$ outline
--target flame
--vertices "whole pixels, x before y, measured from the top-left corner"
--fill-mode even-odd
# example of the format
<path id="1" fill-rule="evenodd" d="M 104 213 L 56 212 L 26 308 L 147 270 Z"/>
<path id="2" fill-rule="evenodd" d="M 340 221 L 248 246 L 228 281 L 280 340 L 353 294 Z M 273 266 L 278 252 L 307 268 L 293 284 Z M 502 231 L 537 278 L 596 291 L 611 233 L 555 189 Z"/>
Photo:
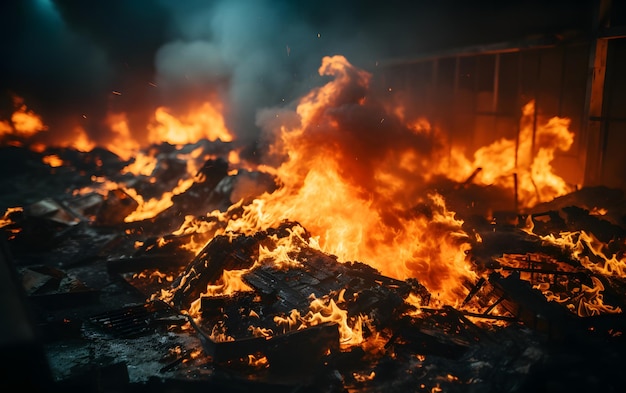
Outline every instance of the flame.
<path id="1" fill-rule="evenodd" d="M 573 258 L 580 262 L 580 264 L 594 274 L 626 278 L 626 256 L 618 257 L 617 253 L 607 255 L 607 245 L 600 241 L 595 236 L 584 231 L 561 232 L 557 235 L 551 233 L 543 236 L 534 233 L 534 222 L 529 214 L 523 229 L 528 234 L 539 237 L 544 243 L 557 246 L 569 252 Z M 600 279 L 594 275 L 590 275 L 592 286 L 583 284 L 580 289 L 575 289 L 579 294 L 575 296 L 553 293 L 548 282 L 535 285 L 536 289 L 541 290 L 548 299 L 565 304 L 571 311 L 575 312 L 580 316 L 588 316 L 609 313 L 622 313 L 621 308 L 612 306 L 604 303 L 603 298 L 604 285 Z"/>
<path id="2" fill-rule="evenodd" d="M 327 300 L 313 298 L 310 306 L 310 310 L 303 318 L 311 327 L 326 322 L 334 322 L 339 326 L 340 338 L 340 343 L 341 347 L 349 347 L 354 345 L 358 345 L 364 341 L 363 334 L 363 322 L 365 317 L 361 316 L 357 316 L 354 320 L 348 321 L 347 311 L 339 308 L 333 299 Z"/>
<path id="3" fill-rule="evenodd" d="M 565 249 L 571 250 L 573 256 L 586 268 L 593 272 L 604 275 L 626 278 L 626 254 L 619 257 L 617 253 L 607 255 L 607 245 L 597 239 L 594 235 L 581 230 L 572 232 L 562 232 L 557 235 L 551 234 L 539 237 L 548 244 L 553 244 Z"/>
<path id="4" fill-rule="evenodd" d="M 13 128 L 8 120 L 3 120 L 1 121 L 0 122 L 0 136 L 12 134 L 13 132 Z"/>
<path id="5" fill-rule="evenodd" d="M 152 198 L 146 201 L 143 198 L 134 188 L 125 188 L 125 191 L 139 203 L 137 209 L 128 215 L 124 220 L 126 222 L 133 222 L 153 218 L 166 209 L 173 205 L 172 198 L 175 195 L 181 194 L 189 188 L 193 183 L 193 179 L 180 179 L 177 186 L 173 190 L 164 193 L 161 198 Z"/>
<path id="6" fill-rule="evenodd" d="M 369 89 L 371 75 L 353 66 L 342 56 L 324 57 L 318 73 L 334 78 L 323 86 L 316 88 L 299 100 L 294 111 L 283 110 L 264 114 L 266 131 L 275 137 L 270 149 L 272 157 L 282 157 L 282 163 L 269 172 L 277 177 L 282 187 L 270 194 L 265 194 L 245 206 L 236 205 L 225 215 L 216 211 L 206 214 L 216 221 L 228 220 L 226 229 L 217 230 L 216 234 L 231 232 L 250 234 L 274 226 L 287 219 L 301 223 L 313 236 L 314 246 L 343 260 L 364 260 L 385 274 L 402 279 L 417 277 L 430 290 L 446 301 L 455 302 L 464 297 L 462 283 L 475 277 L 466 258 L 467 236 L 462 229 L 463 222 L 455 218 L 455 213 L 447 210 L 444 199 L 436 194 L 422 195 L 420 176 L 430 164 L 421 155 L 427 155 L 434 144 L 432 133 L 418 126 L 410 127 L 402 123 L 394 113 L 385 113 L 383 105 L 372 98 Z M 421 203 L 429 206 L 429 215 L 419 215 L 413 208 Z M 353 121 L 362 115 L 367 121 L 362 128 Z M 230 213 L 240 209 L 244 211 L 234 219 Z M 188 221 L 185 225 L 210 225 Z"/>
<path id="7" fill-rule="evenodd" d="M 11 219 L 11 215 L 15 213 L 23 212 L 24 211 L 23 207 L 9 207 L 4 213 L 2 217 L 1 219 L 0 217 L 0 228 L 16 223 Z"/>
<path id="8" fill-rule="evenodd" d="M 273 336 L 274 334 L 273 330 L 261 327 L 258 327 L 250 326 L 248 330 L 250 331 L 253 337 L 260 337 L 269 338 Z"/>
<path id="9" fill-rule="evenodd" d="M 626 255 L 618 256 L 617 253 L 608 253 L 608 246 L 593 235 L 583 230 L 579 231 L 566 231 L 560 232 L 557 236 L 551 233 L 545 236 L 534 234 L 534 222 L 529 214 L 522 230 L 531 235 L 538 236 L 544 243 L 555 245 L 565 250 L 569 250 L 574 258 L 575 258 L 586 268 L 595 273 L 608 276 L 614 276 L 622 278 L 626 278 Z"/>
<path id="10" fill-rule="evenodd" d="M 363 383 L 364 382 L 371 381 L 375 378 L 376 374 L 375 371 L 371 371 L 369 374 L 365 373 L 361 373 L 353 372 L 353 376 L 356 381 L 359 382 Z"/>
<path id="11" fill-rule="evenodd" d="M 50 155 L 44 156 L 42 159 L 43 163 L 44 163 L 54 168 L 54 167 L 58 167 L 62 166 L 64 162 L 63 161 L 58 155 L 52 154 Z"/>
<path id="12" fill-rule="evenodd" d="M 284 332 L 303 329 L 325 323 L 329 322 L 337 324 L 340 332 L 340 347 L 345 349 L 360 344 L 364 342 L 363 333 L 363 323 L 368 319 L 362 315 L 355 318 L 348 318 L 348 314 L 346 310 L 341 309 L 332 298 L 323 298 L 319 299 L 312 295 L 308 313 L 303 315 L 297 310 L 292 310 L 291 313 L 285 316 L 275 316 L 274 321 L 279 328 Z"/>
<path id="13" fill-rule="evenodd" d="M 124 160 L 128 160 L 135 155 L 140 148 L 140 144 L 132 136 L 128 123 L 127 117 L 125 113 L 109 113 L 107 117 L 107 124 L 114 135 L 109 141 L 105 143 L 105 147 L 110 151 L 114 153 Z"/>
<path id="14" fill-rule="evenodd" d="M 80 126 L 75 126 L 72 130 L 71 134 L 65 137 L 63 140 L 60 139 L 53 141 L 56 146 L 67 148 L 72 148 L 78 151 L 84 152 L 88 152 L 92 150 L 96 147 L 96 143 L 90 139 L 85 130 Z"/>
<path id="15" fill-rule="evenodd" d="M 151 176 L 153 172 L 157 165 L 158 161 L 156 157 L 152 154 L 147 154 L 143 152 L 139 152 L 134 158 L 133 162 L 122 169 L 122 174 L 131 173 L 135 175 Z"/>
<path id="16" fill-rule="evenodd" d="M 565 305 L 571 311 L 581 317 L 586 317 L 604 314 L 617 314 L 622 312 L 621 308 L 604 303 L 603 292 L 605 288 L 601 281 L 598 277 L 591 276 L 591 285 L 582 284 L 580 289 L 576 288 L 572 291 L 573 294 L 558 293 L 553 292 L 549 283 L 542 283 L 534 285 L 533 288 L 540 290 L 546 297 L 550 301 L 554 301 Z"/>
<path id="17" fill-rule="evenodd" d="M 302 226 L 297 225 L 292 228 L 287 228 L 289 235 L 285 237 L 278 238 L 276 234 L 268 237 L 274 241 L 275 245 L 273 249 L 262 245 L 259 248 L 259 253 L 258 264 L 260 265 L 269 263 L 281 269 L 296 268 L 302 266 L 300 262 L 295 257 L 301 249 L 300 245 L 306 244 L 314 248 L 319 248 L 314 239 L 308 242 L 303 238 L 305 230 Z"/>
<path id="18" fill-rule="evenodd" d="M 231 336 L 229 336 L 226 332 L 226 327 L 223 321 L 220 321 L 214 325 L 211 332 L 210 337 L 214 342 L 224 342 L 235 341 L 235 339 Z"/>
<path id="19" fill-rule="evenodd" d="M 256 368 L 265 368 L 269 366 L 269 362 L 266 356 L 257 356 L 250 354 L 252 355 L 248 355 L 248 365 L 249 365 Z"/>
<path id="20" fill-rule="evenodd" d="M 16 98 L 15 103 L 17 107 L 16 111 L 12 113 L 11 120 L 14 133 L 19 136 L 24 137 L 30 137 L 41 131 L 46 131 L 48 128 L 43 122 L 40 116 L 28 109 L 21 98 Z"/>
<path id="21" fill-rule="evenodd" d="M 88 136 L 85 130 L 81 127 L 76 127 L 73 133 L 74 137 L 69 146 L 74 148 L 79 151 L 84 152 L 88 152 L 94 149 L 96 145 Z"/>
<path id="22" fill-rule="evenodd" d="M 14 95 L 13 100 L 14 110 L 11 115 L 10 119 L 0 120 L 0 140 L 5 140 L 7 144 L 12 144 L 18 146 L 22 145 L 23 139 L 27 139 L 41 132 L 49 130 L 47 126 L 39 115 L 27 107 L 22 98 Z"/>
<path id="23" fill-rule="evenodd" d="M 199 107 L 191 109 L 186 115 L 178 117 L 174 117 L 167 108 L 163 107 L 157 108 L 154 115 L 154 121 L 147 126 L 149 133 L 148 138 L 149 142 L 156 143 L 167 142 L 171 144 L 178 145 L 194 143 L 202 139 L 207 139 L 211 141 L 220 140 L 224 142 L 228 142 L 234 139 L 232 134 L 226 127 L 222 113 L 222 105 L 218 103 L 204 102 Z"/>
<path id="24" fill-rule="evenodd" d="M 568 193 L 572 190 L 561 177 L 555 174 L 551 165 L 557 150 L 568 151 L 573 143 L 574 134 L 568 130 L 570 118 L 551 117 L 545 124 L 538 124 L 533 133 L 533 118 L 535 110 L 535 103 L 532 99 L 522 109 L 521 128 L 517 140 L 503 138 L 477 150 L 474 154 L 474 160 L 470 163 L 459 148 L 453 147 L 451 153 L 451 161 L 440 170 L 455 181 L 463 181 L 471 175 L 474 170 L 481 168 L 474 181 L 483 185 L 496 185 L 508 189 L 513 190 L 515 186 L 513 174 L 517 174 L 518 190 L 518 201 L 522 207 L 530 207 Z"/>

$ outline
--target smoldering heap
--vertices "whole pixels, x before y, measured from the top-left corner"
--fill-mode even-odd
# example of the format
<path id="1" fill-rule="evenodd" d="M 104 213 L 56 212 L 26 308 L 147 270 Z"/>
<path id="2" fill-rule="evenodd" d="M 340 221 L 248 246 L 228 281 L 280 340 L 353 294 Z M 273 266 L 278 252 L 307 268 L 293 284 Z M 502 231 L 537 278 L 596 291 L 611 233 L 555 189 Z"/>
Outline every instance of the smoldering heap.
<path id="1" fill-rule="evenodd" d="M 127 161 L 102 148 L 83 153 L 72 148 L 49 147 L 38 153 L 23 145 L 2 147 L 3 169 L 19 163 L 20 171 L 4 172 L 2 182 L 10 192 L 2 198 L 7 209 L 1 222 L 16 271 L 36 318 L 51 374 L 45 382 L 54 389 L 151 390 L 192 389 L 284 391 L 408 390 L 429 391 L 508 391 L 620 389 L 619 358 L 624 352 L 624 198 L 621 192 L 598 187 L 581 189 L 554 198 L 558 190 L 533 182 L 535 202 L 513 210 L 524 194 L 514 195 L 508 166 L 500 165 L 496 175 L 468 160 L 455 160 L 461 174 L 445 176 L 451 167 L 440 164 L 449 149 L 439 132 L 374 93 L 371 76 L 339 56 L 323 58 L 320 74 L 332 78 L 290 106 L 262 111 L 257 119 L 267 138 L 259 145 L 268 147 L 262 166 L 234 158 L 241 150 L 236 141 L 200 141 L 179 146 L 157 143 L 144 152 L 154 159 L 151 171 L 133 173 L 129 168 L 141 155 Z M 567 148 L 568 134 L 546 124 L 545 154 Z M 518 169 L 521 188 L 534 161 Z M 52 167 L 43 158 L 55 156 L 62 164 Z M 150 207 L 148 201 L 166 199 L 167 203 Z M 509 181 L 489 181 L 489 175 Z"/>

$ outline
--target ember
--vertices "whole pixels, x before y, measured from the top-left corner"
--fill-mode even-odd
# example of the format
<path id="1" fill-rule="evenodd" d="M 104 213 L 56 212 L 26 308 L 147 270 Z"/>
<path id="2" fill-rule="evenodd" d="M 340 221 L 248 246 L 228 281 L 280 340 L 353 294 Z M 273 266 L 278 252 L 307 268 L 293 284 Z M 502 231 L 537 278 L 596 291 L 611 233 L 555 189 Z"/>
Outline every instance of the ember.
<path id="1" fill-rule="evenodd" d="M 569 117 L 548 115 L 544 102 L 520 95 L 510 132 L 470 151 L 439 123 L 414 110 L 415 102 L 389 85 L 379 73 L 355 66 L 344 55 L 322 56 L 318 84 L 290 103 L 257 111 L 256 124 L 263 133 L 253 147 L 229 125 L 227 113 L 233 110 L 221 90 L 222 84 L 235 83 L 220 75 L 206 94 L 191 94 L 190 102 L 152 108 L 144 130 L 136 132 L 136 115 L 111 104 L 101 123 L 107 137 L 96 137 L 76 124 L 55 141 L 45 118 L 28 107 L 26 100 L 14 95 L 12 112 L 0 121 L 0 158 L 4 168 L 0 182 L 7 192 L 0 198 L 4 287 L 28 313 L 15 323 L 33 328 L 24 351 L 8 346 L 11 355 L 34 367 L 9 380 L 24 383 L 35 368 L 45 369 L 40 385 L 50 390 L 115 391 L 348 391 L 535 391 L 577 389 L 619 390 L 626 323 L 626 200 L 619 189 L 571 184 L 557 159 L 579 145 L 580 131 Z M 111 100 L 122 100 L 132 92 L 109 90 Z M 286 56 L 297 55 L 298 48 L 289 43 Z M 172 43 L 160 55 L 178 47 Z M 154 90 L 163 83 L 147 83 Z"/>

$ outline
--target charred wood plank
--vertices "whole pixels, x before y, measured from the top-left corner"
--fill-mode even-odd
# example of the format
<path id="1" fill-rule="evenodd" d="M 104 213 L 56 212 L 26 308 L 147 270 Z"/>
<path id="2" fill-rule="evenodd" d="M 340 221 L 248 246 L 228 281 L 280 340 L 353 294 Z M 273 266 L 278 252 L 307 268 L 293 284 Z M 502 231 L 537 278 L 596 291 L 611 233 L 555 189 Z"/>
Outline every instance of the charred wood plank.
<path id="1" fill-rule="evenodd" d="M 480 290 L 486 281 L 485 277 L 481 277 L 473 287 L 468 294 L 464 300 L 462 304 L 463 306 L 467 304 Z"/>
<path id="2" fill-rule="evenodd" d="M 192 301 L 200 297 L 201 293 L 205 291 L 208 284 L 216 282 L 221 276 L 224 270 L 237 270 L 251 267 L 258 252 L 258 241 L 252 237 L 241 235 L 233 239 L 228 236 L 217 236 L 202 249 L 179 277 L 174 281 L 173 286 L 176 290 L 173 300 L 174 305 L 181 308 L 188 308 Z"/>
<path id="3" fill-rule="evenodd" d="M 548 302 L 544 295 L 538 291 L 532 288 L 528 282 L 520 279 L 519 273 L 515 272 L 507 277 L 503 277 L 498 273 L 492 273 L 489 277 L 489 281 L 494 287 L 505 299 L 500 303 L 505 309 L 520 320 L 528 327 L 546 334 L 551 338 L 558 339 L 564 338 L 574 329 L 580 328 L 580 321 L 572 314 L 562 306 L 554 302 Z"/>
<path id="4" fill-rule="evenodd" d="M 267 338 L 263 337 L 249 337 L 229 341 L 217 342 L 195 322 L 192 317 L 188 320 L 198 334 L 205 353 L 212 358 L 216 364 L 222 364 L 247 360 L 249 355 L 263 355 L 267 357 L 272 371 L 280 373 L 291 373 L 309 369 L 317 364 L 321 364 L 322 359 L 331 352 L 339 351 L 339 330 L 337 325 L 333 323 L 325 323 L 299 330 L 292 331 L 279 335 Z"/>
<path id="5" fill-rule="evenodd" d="M 186 308 L 205 291 L 208 284 L 214 283 L 221 277 L 224 270 L 238 270 L 251 268 L 258 259 L 260 245 L 271 247 L 274 243 L 273 236 L 280 238 L 289 236 L 289 230 L 299 223 L 285 221 L 276 228 L 271 228 L 266 231 L 260 231 L 251 236 L 241 234 L 219 235 L 213 238 L 196 256 L 187 266 L 183 273 L 179 275 L 172 285 L 174 291 L 173 304 L 177 307 Z"/>
<path id="6" fill-rule="evenodd" d="M 387 343 L 386 348 L 396 346 L 409 348 L 412 353 L 423 354 L 431 354 L 454 359 L 459 357 L 465 353 L 469 348 L 469 343 L 458 336 L 446 333 L 435 327 L 424 326 L 423 320 L 408 317 L 404 317 L 397 323 L 393 335 Z"/>

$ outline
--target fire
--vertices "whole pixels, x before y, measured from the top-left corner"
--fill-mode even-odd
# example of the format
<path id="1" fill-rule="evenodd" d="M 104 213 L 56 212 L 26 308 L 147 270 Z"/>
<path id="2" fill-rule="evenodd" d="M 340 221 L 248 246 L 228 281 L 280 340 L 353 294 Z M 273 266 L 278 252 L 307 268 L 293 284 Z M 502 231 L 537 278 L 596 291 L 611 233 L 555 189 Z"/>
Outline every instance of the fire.
<path id="1" fill-rule="evenodd" d="M 81 127 L 75 127 L 72 134 L 72 138 L 66 143 L 66 147 L 71 147 L 79 151 L 84 152 L 88 152 L 92 150 L 96 147 L 96 143 L 90 139 L 85 130 Z"/>
<path id="2" fill-rule="evenodd" d="M 11 115 L 10 119 L 4 120 L 0 120 L 0 140 L 5 141 L 11 144 L 21 145 L 23 139 L 27 139 L 43 131 L 48 131 L 48 126 L 43 121 L 41 117 L 33 111 L 28 108 L 21 97 L 13 96 L 13 103 L 15 109 Z"/>
<path id="3" fill-rule="evenodd" d="M 211 332 L 210 337 L 214 342 L 224 342 L 235 341 L 235 339 L 231 336 L 229 336 L 226 332 L 226 328 L 223 321 L 220 321 L 220 323 L 215 324 Z"/>
<path id="4" fill-rule="evenodd" d="M 325 298 L 319 299 L 312 296 L 311 301 L 310 308 L 306 315 L 302 315 L 298 310 L 294 310 L 289 314 L 285 316 L 274 316 L 274 323 L 285 332 L 302 329 L 324 323 L 331 322 L 338 325 L 340 334 L 340 348 L 346 348 L 363 343 L 364 339 L 363 334 L 363 325 L 366 319 L 363 315 L 355 318 L 348 318 L 348 314 L 346 310 L 341 309 L 332 298 Z"/>
<path id="5" fill-rule="evenodd" d="M 619 256 L 617 253 L 609 253 L 607 245 L 596 238 L 593 234 L 585 232 L 584 230 L 571 232 L 560 232 L 558 235 L 550 234 L 543 236 L 534 234 L 534 223 L 529 215 L 526 221 L 524 231 L 532 235 L 539 236 L 544 242 L 558 246 L 571 252 L 573 257 L 577 259 L 584 267 L 595 273 L 608 276 L 614 276 L 622 278 L 626 278 L 626 255 Z"/>
<path id="6" fill-rule="evenodd" d="M 551 234 L 544 236 L 540 236 L 542 240 L 550 244 L 554 244 L 566 249 L 571 250 L 573 256 L 580 261 L 583 266 L 593 272 L 608 276 L 614 276 L 622 278 L 626 278 L 626 256 L 618 257 L 618 254 L 611 254 L 607 255 L 606 249 L 607 245 L 600 241 L 595 236 L 584 231 L 577 231 L 575 232 L 562 232 L 557 236 Z"/>
<path id="7" fill-rule="evenodd" d="M 253 367 L 260 368 L 265 368 L 269 366 L 269 362 L 266 356 L 262 356 L 248 355 L 248 364 Z"/>
<path id="8" fill-rule="evenodd" d="M 48 128 L 43 122 L 40 116 L 27 108 L 22 99 L 16 98 L 15 100 L 16 110 L 11 117 L 11 121 L 13 126 L 13 130 L 16 135 L 23 137 L 29 137 L 41 131 L 47 130 Z"/>
<path id="9" fill-rule="evenodd" d="M 297 225 L 292 228 L 288 228 L 289 236 L 280 238 L 280 240 L 277 235 L 273 235 L 268 238 L 275 240 L 276 245 L 273 249 L 269 249 L 268 247 L 261 245 L 259 249 L 259 257 L 257 263 L 261 265 L 269 262 L 280 269 L 287 269 L 291 267 L 298 267 L 302 264 L 296 259 L 294 257 L 300 250 L 299 244 L 306 244 L 315 248 L 319 248 L 313 239 L 310 243 L 303 239 L 304 231 L 304 227 Z"/>
<path id="10" fill-rule="evenodd" d="M 141 152 L 139 152 L 134 158 L 133 162 L 122 169 L 122 173 L 131 173 L 136 175 L 151 176 L 158 162 L 156 157 L 152 155 Z"/>
<path id="11" fill-rule="evenodd" d="M 574 134 L 568 130 L 570 118 L 551 117 L 546 123 L 537 125 L 533 132 L 533 118 L 535 110 L 535 103 L 532 99 L 522 109 L 521 127 L 518 137 L 518 141 L 503 138 L 477 150 L 474 154 L 473 162 L 467 160 L 461 150 L 457 148 L 453 148 L 449 165 L 445 170 L 448 176 L 457 181 L 463 181 L 469 177 L 475 169 L 480 169 L 473 181 L 485 185 L 497 185 L 506 189 L 514 190 L 515 184 L 514 174 L 517 176 L 518 198 L 521 207 L 532 207 L 538 203 L 547 201 L 572 191 L 572 187 L 568 186 L 562 178 L 554 173 L 551 164 L 557 150 L 567 151 L 573 143 Z"/>
<path id="12" fill-rule="evenodd" d="M 63 161 L 58 155 L 52 154 L 53 155 L 48 155 L 43 157 L 42 160 L 44 163 L 54 168 L 55 167 L 59 167 L 63 165 Z"/>
<path id="13" fill-rule="evenodd" d="M 163 107 L 157 108 L 154 115 L 154 121 L 148 125 L 149 134 L 147 139 L 152 143 L 158 143 L 167 142 L 176 145 L 194 143 L 202 139 L 207 139 L 211 141 L 220 140 L 224 142 L 232 141 L 234 138 L 231 132 L 226 127 L 222 113 L 223 109 L 219 103 L 205 102 L 196 108 L 192 108 L 186 115 L 178 117 L 174 117 L 167 108 Z"/>
<path id="14" fill-rule="evenodd" d="M 131 222 L 138 221 L 155 217 L 163 211 L 173 205 L 172 197 L 183 193 L 193 185 L 195 181 L 203 181 L 195 178 L 201 165 L 201 159 L 202 148 L 198 148 L 187 154 L 177 154 L 176 158 L 186 162 L 186 177 L 180 178 L 177 184 L 171 191 L 167 191 L 158 198 L 152 198 L 146 201 L 134 188 L 121 187 L 137 201 L 139 205 L 135 211 L 130 214 L 125 218 L 125 222 Z M 123 173 L 132 173 L 147 176 L 152 176 L 158 162 L 153 150 L 152 154 L 145 154 L 141 153 L 137 155 L 134 161 L 122 170 Z M 156 178 L 152 177 L 149 181 L 156 181 Z"/>
<path id="15" fill-rule="evenodd" d="M 172 198 L 175 195 L 181 194 L 189 188 L 193 183 L 193 179 L 180 179 L 177 186 L 171 191 L 166 192 L 159 198 L 152 198 L 146 201 L 143 198 L 134 188 L 125 188 L 126 192 L 133 197 L 133 199 L 139 203 L 139 205 L 136 210 L 129 214 L 124 220 L 126 222 L 133 222 L 153 218 L 166 209 L 173 205 Z"/>
<path id="16" fill-rule="evenodd" d="M 433 148 L 432 134 L 407 126 L 393 113 L 387 113 L 381 103 L 377 102 L 369 90 L 370 74 L 353 66 L 342 56 L 324 57 L 319 75 L 334 77 L 330 82 L 313 90 L 299 101 L 294 111 L 280 110 L 279 114 L 267 112 L 259 116 L 267 131 L 275 137 L 271 149 L 272 155 L 284 159 L 274 172 L 282 187 L 270 194 L 265 194 L 243 208 L 243 213 L 235 219 L 228 213 L 213 212 L 207 214 L 218 220 L 228 220 L 226 228 L 216 233 L 235 232 L 250 234 L 274 226 L 286 219 L 299 222 L 312 233 L 317 247 L 344 260 L 364 260 L 387 275 L 403 279 L 415 276 L 444 301 L 453 303 L 464 297 L 462 283 L 475 277 L 466 259 L 467 236 L 462 229 L 463 222 L 455 218 L 455 213 L 447 210 L 444 199 L 438 194 L 422 195 L 420 176 L 430 164 L 419 155 L 428 155 Z M 428 213 L 422 214 L 414 207 L 427 204 Z M 354 124 L 359 117 L 366 119 L 364 124 Z M 185 225 L 201 225 L 188 221 Z M 396 157 L 404 157 L 397 163 Z"/>
<path id="17" fill-rule="evenodd" d="M 105 147 L 110 151 L 114 153 L 124 160 L 128 160 L 135 155 L 135 154 L 140 148 L 140 144 L 132 136 L 128 123 L 127 117 L 125 113 L 110 113 L 107 118 L 107 124 L 114 135 L 110 140 L 106 142 Z"/>
<path id="18" fill-rule="evenodd" d="M 15 224 L 14 220 L 10 217 L 14 214 L 23 212 L 23 207 L 9 207 L 4 213 L 2 217 L 0 217 L 0 228 L 2 228 Z M 17 228 L 13 231 L 16 233 L 20 231 L 20 230 L 21 229 Z"/>
<path id="19" fill-rule="evenodd" d="M 582 283 L 579 288 L 574 288 L 575 296 L 561 293 L 554 293 L 549 282 L 541 282 L 533 286 L 540 291 L 550 300 L 562 303 L 573 312 L 582 317 L 611 313 L 621 313 L 622 309 L 605 303 L 603 297 L 604 285 L 600 279 L 592 274 L 597 274 L 601 276 L 626 278 L 626 257 L 615 254 L 607 254 L 606 250 L 607 246 L 594 236 L 583 231 L 567 232 L 560 232 L 557 236 L 551 233 L 545 236 L 534 234 L 534 223 L 530 215 L 523 229 L 528 234 L 539 237 L 544 243 L 557 246 L 567 251 L 585 268 L 590 272 L 591 285 Z M 562 287 L 568 287 L 566 279 Z"/>

